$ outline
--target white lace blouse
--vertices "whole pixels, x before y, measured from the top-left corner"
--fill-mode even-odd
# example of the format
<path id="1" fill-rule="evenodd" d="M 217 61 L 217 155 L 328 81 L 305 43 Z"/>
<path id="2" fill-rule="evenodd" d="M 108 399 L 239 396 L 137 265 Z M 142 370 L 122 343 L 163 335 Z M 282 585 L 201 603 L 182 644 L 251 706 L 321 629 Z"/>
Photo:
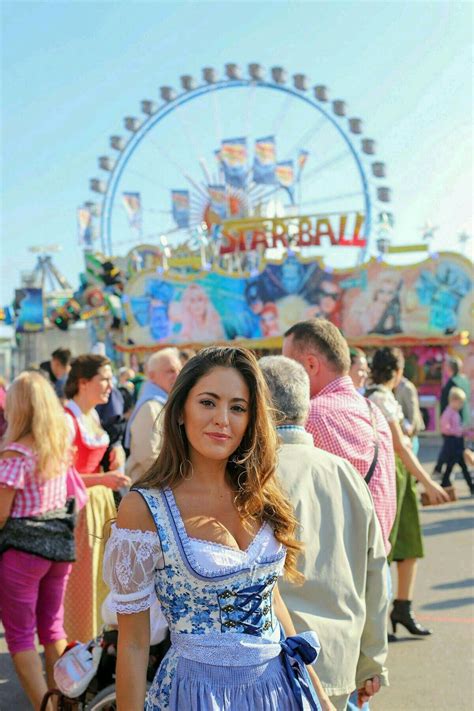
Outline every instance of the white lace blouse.
<path id="1" fill-rule="evenodd" d="M 164 560 L 158 535 L 155 531 L 143 531 L 118 528 L 113 524 L 111 535 L 106 546 L 103 565 L 104 579 L 111 591 L 110 608 L 121 614 L 140 612 L 149 608 L 156 599 L 154 580 L 156 571 L 164 567 Z M 246 550 L 235 549 L 221 544 L 188 537 L 195 558 L 202 567 L 217 572 L 221 569 L 240 564 L 250 566 L 259 557 L 275 555 L 281 548 L 281 544 L 276 540 L 271 527 L 268 523 L 264 523 Z"/>

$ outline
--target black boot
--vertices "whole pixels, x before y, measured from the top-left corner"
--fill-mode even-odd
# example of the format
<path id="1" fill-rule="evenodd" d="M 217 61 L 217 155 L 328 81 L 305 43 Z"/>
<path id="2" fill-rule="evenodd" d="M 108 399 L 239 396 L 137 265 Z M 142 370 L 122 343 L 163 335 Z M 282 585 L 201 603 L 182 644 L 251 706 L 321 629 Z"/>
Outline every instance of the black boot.
<path id="1" fill-rule="evenodd" d="M 432 631 L 424 627 L 417 622 L 411 608 L 411 600 L 399 600 L 395 599 L 390 617 L 393 628 L 393 633 L 396 633 L 397 624 L 399 623 L 403 626 L 413 635 L 424 636 L 432 634 Z"/>

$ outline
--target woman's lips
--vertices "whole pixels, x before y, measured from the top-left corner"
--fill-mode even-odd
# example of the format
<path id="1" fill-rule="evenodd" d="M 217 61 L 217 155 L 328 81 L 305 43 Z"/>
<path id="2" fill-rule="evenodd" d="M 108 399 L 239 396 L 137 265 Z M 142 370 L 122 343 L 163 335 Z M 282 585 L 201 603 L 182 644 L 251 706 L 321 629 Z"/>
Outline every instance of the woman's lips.
<path id="1" fill-rule="evenodd" d="M 226 441 L 231 438 L 229 436 L 222 433 L 217 433 L 213 432 L 211 433 L 205 433 L 207 436 L 216 441 L 218 441 L 222 442 Z"/>

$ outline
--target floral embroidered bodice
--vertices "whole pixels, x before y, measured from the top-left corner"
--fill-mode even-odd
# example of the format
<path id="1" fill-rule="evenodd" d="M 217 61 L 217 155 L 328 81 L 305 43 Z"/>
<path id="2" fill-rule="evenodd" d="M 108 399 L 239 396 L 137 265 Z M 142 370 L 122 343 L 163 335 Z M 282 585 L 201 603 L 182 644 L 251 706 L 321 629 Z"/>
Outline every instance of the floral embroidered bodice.
<path id="1" fill-rule="evenodd" d="M 313 633 L 284 638 L 272 604 L 274 585 L 283 571 L 286 549 L 276 539 L 270 526 L 264 523 L 245 551 L 189 537 L 171 490 L 137 490 L 145 500 L 154 520 L 157 532 L 113 528 L 104 556 L 104 577 L 111 589 L 112 605 L 116 612 L 126 614 L 148 609 L 157 598 L 171 633 L 171 647 L 161 663 L 147 697 L 146 711 L 180 711 L 185 708 L 240 708 L 250 711 L 256 708 L 256 699 L 275 697 L 268 709 L 320 709 L 304 665 L 313 662 L 317 655 L 318 643 Z M 234 675 L 229 673 L 230 668 L 250 681 L 232 689 L 222 686 L 222 679 L 232 680 Z M 269 681 L 258 684 L 252 676 L 254 669 L 270 669 Z M 217 685 L 213 691 L 210 680 L 213 668 L 217 669 Z M 187 671 L 183 664 L 198 664 L 199 671 Z M 199 702 L 194 693 L 201 694 Z"/>
<path id="2" fill-rule="evenodd" d="M 276 540 L 268 524 L 264 524 L 245 551 L 191 538 L 187 534 L 172 492 L 167 489 L 162 491 L 138 491 L 144 498 L 153 516 L 157 529 L 157 533 L 114 528 L 107 545 L 104 562 L 104 576 L 111 588 L 114 606 L 119 613 L 137 612 L 149 608 L 156 594 L 171 631 L 204 634 L 211 631 L 226 632 L 232 631 L 261 636 L 271 637 L 278 627 L 271 605 L 272 590 L 278 577 L 282 572 L 286 550 Z"/>

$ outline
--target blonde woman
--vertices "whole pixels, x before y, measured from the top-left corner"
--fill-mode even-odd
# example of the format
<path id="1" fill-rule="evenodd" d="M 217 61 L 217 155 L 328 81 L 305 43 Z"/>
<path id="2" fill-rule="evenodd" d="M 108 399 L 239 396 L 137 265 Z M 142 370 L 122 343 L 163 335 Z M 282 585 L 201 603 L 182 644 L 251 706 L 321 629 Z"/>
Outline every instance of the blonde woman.
<path id="1" fill-rule="evenodd" d="M 20 519 L 25 527 L 27 518 L 40 516 L 65 507 L 67 495 L 67 472 L 71 456 L 68 430 L 63 410 L 49 382 L 38 372 L 25 372 L 16 378 L 7 393 L 6 407 L 7 429 L 0 457 L 0 529 L 4 529 L 9 519 Z M 44 647 L 48 683 L 53 686 L 52 670 L 54 663 L 66 647 L 66 636 L 63 625 L 63 602 L 71 564 L 51 560 L 46 538 L 39 537 L 44 550 L 29 553 L 19 540 L 22 549 L 8 547 L 0 556 L 0 614 L 5 630 L 7 645 L 20 681 L 34 709 L 39 709 L 43 697 L 47 690 L 40 657 L 35 647 L 35 633 Z"/>
<path id="2" fill-rule="evenodd" d="M 190 284 L 183 292 L 180 302 L 176 302 L 171 305 L 170 312 L 170 319 L 181 323 L 181 329 L 179 333 L 180 342 L 199 342 L 206 341 L 210 342 L 224 339 L 224 332 L 220 317 L 202 286 L 198 284 Z"/>

